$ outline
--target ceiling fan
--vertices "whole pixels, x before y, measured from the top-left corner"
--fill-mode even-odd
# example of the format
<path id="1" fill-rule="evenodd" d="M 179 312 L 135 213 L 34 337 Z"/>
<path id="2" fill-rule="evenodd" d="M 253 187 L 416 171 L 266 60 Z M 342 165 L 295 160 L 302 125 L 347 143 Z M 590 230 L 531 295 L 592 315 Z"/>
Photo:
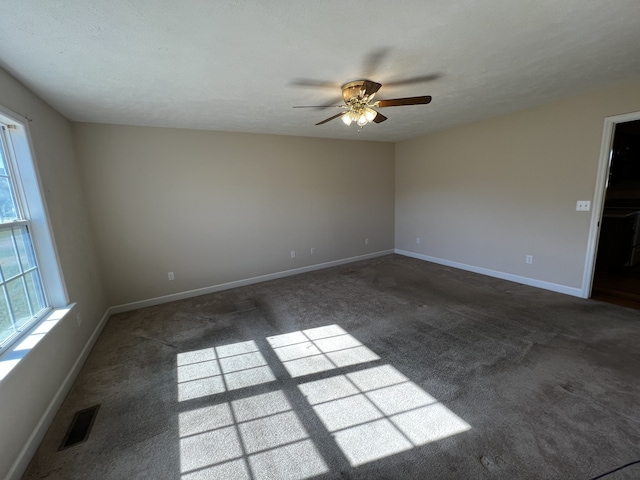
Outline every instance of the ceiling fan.
<path id="1" fill-rule="evenodd" d="M 299 106 L 293 108 L 341 108 L 343 111 L 316 124 L 321 125 L 340 117 L 347 126 L 354 122 L 361 127 L 371 122 L 380 123 L 388 119 L 387 117 L 378 112 L 375 108 L 382 108 L 396 106 L 405 106 L 412 105 L 427 104 L 431 102 L 432 96 L 423 96 L 373 101 L 374 96 L 382 86 L 382 84 L 368 80 L 357 80 L 344 84 L 341 88 L 344 105 Z"/>

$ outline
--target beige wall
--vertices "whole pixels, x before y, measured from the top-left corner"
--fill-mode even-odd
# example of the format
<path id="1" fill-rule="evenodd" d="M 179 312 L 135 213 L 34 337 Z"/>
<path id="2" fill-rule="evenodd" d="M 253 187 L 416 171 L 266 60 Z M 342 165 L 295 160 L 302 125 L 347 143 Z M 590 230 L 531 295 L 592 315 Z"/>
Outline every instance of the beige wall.
<path id="1" fill-rule="evenodd" d="M 577 200 L 593 200 L 605 117 L 640 111 L 640 82 L 636 81 L 512 114 L 436 133 L 396 144 L 396 209 L 395 214 L 396 248 L 440 259 L 575 288 L 581 289 L 591 213 L 575 211 Z M 534 255 L 533 265 L 525 264 L 525 255 Z M 421 244 L 416 244 L 416 237 L 421 237 Z"/>
<path id="2" fill-rule="evenodd" d="M 93 238 L 90 227 L 78 168 L 76 164 L 69 122 L 4 71 L 0 70 L 0 105 L 33 120 L 29 125 L 35 155 L 60 262 L 70 301 L 77 302 L 77 312 L 81 313 L 83 321 L 81 328 L 76 324 L 75 314 L 62 320 L 0 383 L 0 478 L 5 478 L 24 446 L 28 448 L 21 460 L 29 461 L 48 425 L 46 421 L 31 443 L 27 441 L 63 383 L 107 308 L 95 255 Z M 62 401 L 66 392 L 62 391 L 57 400 Z M 55 406 L 50 414 L 55 414 Z"/>
<path id="3" fill-rule="evenodd" d="M 342 259 L 394 248 L 394 146 L 390 143 L 350 141 L 172 129 L 86 124 L 74 124 L 74 133 L 90 210 L 111 305 L 118 305 L 335 260 Z M 172 283 L 166 278 L 169 271 L 176 273 Z M 290 258 L 290 250 L 298 252 L 295 259 Z M 315 256 L 309 255 L 312 247 L 316 249 Z"/>

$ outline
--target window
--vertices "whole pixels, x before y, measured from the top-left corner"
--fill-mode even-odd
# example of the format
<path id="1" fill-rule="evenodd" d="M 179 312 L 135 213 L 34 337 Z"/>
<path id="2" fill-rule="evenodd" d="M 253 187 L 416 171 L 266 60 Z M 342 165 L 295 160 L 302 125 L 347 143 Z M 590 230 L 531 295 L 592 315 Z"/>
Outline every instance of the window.
<path id="1" fill-rule="evenodd" d="M 29 185 L 30 170 L 22 165 L 25 160 L 32 164 L 31 156 L 22 154 L 18 159 L 19 153 L 24 151 L 23 145 L 15 145 L 14 140 L 20 143 L 21 138 L 26 139 L 24 127 L 7 121 L 12 119 L 0 114 L 0 350 L 3 350 L 15 341 L 37 321 L 45 316 L 52 308 L 47 298 L 34 243 L 34 223 L 29 214 L 29 196 L 23 189 L 25 179 Z M 24 170 L 25 178 L 20 177 Z M 31 164 L 31 172 L 35 171 Z M 14 130 L 17 135 L 11 135 Z"/>

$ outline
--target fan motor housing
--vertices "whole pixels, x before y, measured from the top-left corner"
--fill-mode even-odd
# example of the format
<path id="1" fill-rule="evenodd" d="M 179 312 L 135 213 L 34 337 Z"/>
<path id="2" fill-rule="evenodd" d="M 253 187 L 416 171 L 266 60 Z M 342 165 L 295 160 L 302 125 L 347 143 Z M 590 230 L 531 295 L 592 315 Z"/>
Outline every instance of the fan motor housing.
<path id="1" fill-rule="evenodd" d="M 343 100 L 348 104 L 353 98 L 362 99 L 363 90 L 365 80 L 358 80 L 347 83 L 342 86 L 342 92 Z"/>

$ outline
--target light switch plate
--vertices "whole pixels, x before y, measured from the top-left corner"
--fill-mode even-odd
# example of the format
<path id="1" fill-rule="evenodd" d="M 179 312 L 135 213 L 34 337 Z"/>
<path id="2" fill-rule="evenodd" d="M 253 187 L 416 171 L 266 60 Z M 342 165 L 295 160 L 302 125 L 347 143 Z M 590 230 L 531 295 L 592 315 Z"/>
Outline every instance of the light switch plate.
<path id="1" fill-rule="evenodd" d="M 576 211 L 590 211 L 591 202 L 587 200 L 582 200 L 584 201 L 577 201 L 576 207 Z"/>

